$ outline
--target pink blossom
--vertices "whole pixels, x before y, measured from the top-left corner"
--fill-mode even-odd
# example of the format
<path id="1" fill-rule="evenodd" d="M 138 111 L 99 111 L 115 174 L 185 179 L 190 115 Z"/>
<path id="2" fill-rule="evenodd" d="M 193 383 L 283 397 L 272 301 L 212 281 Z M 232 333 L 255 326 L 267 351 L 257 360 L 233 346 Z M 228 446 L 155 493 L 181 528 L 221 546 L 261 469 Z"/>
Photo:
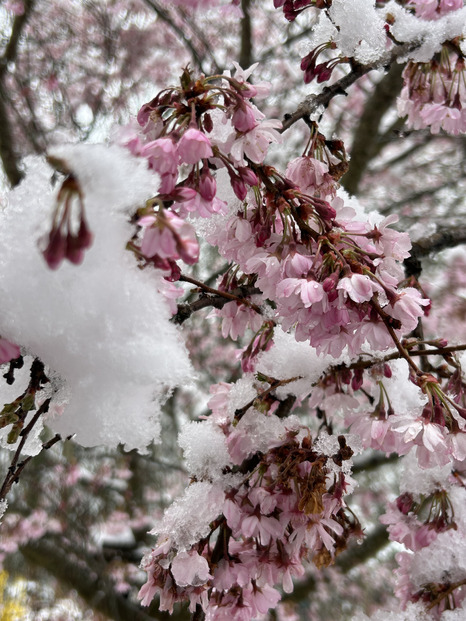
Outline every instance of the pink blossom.
<path id="1" fill-rule="evenodd" d="M 20 348 L 15 344 L 4 338 L 0 338 L 0 364 L 3 364 L 17 358 L 21 355 Z"/>
<path id="2" fill-rule="evenodd" d="M 173 141 L 169 138 L 160 138 L 144 145 L 141 150 L 141 155 L 149 160 L 149 166 L 159 173 L 163 176 L 168 174 L 173 176 L 177 174 L 179 159 L 179 155 L 177 147 Z"/>
<path id="3" fill-rule="evenodd" d="M 191 550 L 190 552 L 179 552 L 171 564 L 171 570 L 176 582 L 178 586 L 185 587 L 189 585 L 198 586 L 205 584 L 212 576 L 209 572 L 209 566 L 207 560 L 196 552 Z"/>
<path id="4" fill-rule="evenodd" d="M 254 112 L 251 106 L 245 102 L 242 102 L 235 110 L 232 117 L 232 121 L 235 128 L 236 129 L 241 132 L 248 132 L 256 127 L 257 123 Z"/>
<path id="5" fill-rule="evenodd" d="M 262 163 L 267 153 L 270 143 L 277 143 L 281 142 L 282 138 L 277 129 L 281 128 L 282 125 L 280 121 L 272 120 L 264 120 L 248 132 L 237 137 L 231 147 L 231 154 L 235 160 L 240 163 L 244 163 L 244 155 L 256 163 Z"/>
<path id="6" fill-rule="evenodd" d="M 328 172 L 328 168 L 327 164 L 309 156 L 296 158 L 289 163 L 286 170 L 286 176 L 298 186 L 303 193 L 312 195 L 317 191 L 324 195 L 333 195 L 336 190 L 336 185 L 334 180 Z"/>
<path id="7" fill-rule="evenodd" d="M 400 320 L 402 324 L 404 332 L 409 332 L 415 329 L 418 323 L 419 317 L 423 315 L 423 306 L 428 306 L 431 302 L 427 299 L 423 298 L 418 290 L 411 287 L 409 287 L 402 290 L 401 293 L 397 294 L 395 302 L 390 305 L 386 306 L 384 310 L 393 317 Z"/>
<path id="8" fill-rule="evenodd" d="M 358 303 L 369 301 L 377 290 L 379 292 L 383 291 L 382 287 L 368 276 L 361 274 L 352 274 L 352 277 L 345 277 L 338 282 L 337 289 L 345 291 L 352 300 Z"/>
<path id="9" fill-rule="evenodd" d="M 212 157 L 213 153 L 210 141 L 206 135 L 197 129 L 193 128 L 190 128 L 186 131 L 185 131 L 178 144 L 178 152 L 182 161 L 188 164 L 196 164 L 202 159 Z"/>

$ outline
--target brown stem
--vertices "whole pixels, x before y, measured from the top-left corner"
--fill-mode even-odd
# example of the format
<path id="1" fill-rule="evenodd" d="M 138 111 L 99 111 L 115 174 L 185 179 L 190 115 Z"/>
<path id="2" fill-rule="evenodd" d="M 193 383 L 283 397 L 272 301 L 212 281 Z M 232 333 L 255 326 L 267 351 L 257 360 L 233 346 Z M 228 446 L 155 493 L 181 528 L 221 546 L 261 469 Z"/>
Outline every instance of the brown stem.
<path id="1" fill-rule="evenodd" d="M 237 409 L 235 412 L 235 420 L 239 421 L 244 415 L 250 407 L 252 407 L 257 400 L 265 397 L 278 387 L 283 386 L 303 378 L 300 375 L 295 377 L 283 380 L 272 380 L 270 386 L 251 400 L 251 401 L 241 408 Z"/>
<path id="2" fill-rule="evenodd" d="M 32 458 L 32 456 L 27 457 L 26 459 L 19 463 L 18 463 L 24 446 L 29 434 L 39 419 L 41 415 L 48 411 L 49 405 L 51 400 L 49 397 L 41 406 L 37 411 L 27 426 L 23 430 L 21 433 L 21 439 L 13 457 L 12 461 L 9 467 L 1 488 L 0 489 L 0 500 L 4 499 L 12 487 L 13 483 L 17 482 L 23 470 Z M 61 436 L 57 434 L 54 438 L 43 444 L 41 448 L 48 449 L 61 439 Z"/>
<path id="3" fill-rule="evenodd" d="M 212 288 L 201 282 L 189 276 L 181 275 L 179 279 L 180 281 L 187 282 L 196 286 L 208 293 L 225 298 L 230 301 L 235 301 L 244 304 L 249 307 L 256 311 L 257 313 L 261 314 L 261 309 L 257 305 L 252 303 L 248 300 L 237 295 Z"/>
<path id="4" fill-rule="evenodd" d="M 377 302 L 373 299 L 371 303 L 373 307 L 377 312 L 381 318 L 385 325 L 392 339 L 402 358 L 404 358 L 408 363 L 408 364 L 416 375 L 420 375 L 423 373 L 421 371 L 412 359 L 407 351 L 403 346 L 396 334 L 395 331 L 390 323 L 390 319 L 387 315 L 381 308 Z"/>
<path id="5" fill-rule="evenodd" d="M 352 71 L 331 85 L 324 88 L 320 94 L 316 95 L 310 95 L 298 105 L 297 109 L 292 114 L 286 115 L 285 119 L 283 123 L 282 132 L 286 130 L 299 120 L 305 117 L 312 115 L 321 106 L 327 107 L 330 101 L 336 96 L 341 94 L 346 95 L 346 89 L 359 79 L 359 78 L 373 70 L 388 66 L 399 57 L 404 55 L 412 49 L 413 49 L 413 44 L 396 46 L 396 48 L 377 62 L 369 65 L 364 65 L 353 63 Z"/>

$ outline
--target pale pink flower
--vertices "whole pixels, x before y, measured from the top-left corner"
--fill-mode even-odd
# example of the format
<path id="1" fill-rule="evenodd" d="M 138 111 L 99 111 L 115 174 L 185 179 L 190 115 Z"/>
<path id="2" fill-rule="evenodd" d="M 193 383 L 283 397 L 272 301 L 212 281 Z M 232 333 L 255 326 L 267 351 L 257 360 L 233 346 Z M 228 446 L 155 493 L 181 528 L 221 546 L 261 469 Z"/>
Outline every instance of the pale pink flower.
<path id="1" fill-rule="evenodd" d="M 276 120 L 264 120 L 250 131 L 241 135 L 233 142 L 230 152 L 233 158 L 240 163 L 243 163 L 245 155 L 255 163 L 263 163 L 271 142 L 277 143 L 281 142 L 282 138 L 280 134 L 277 130 L 282 126 L 281 122 Z"/>
<path id="2" fill-rule="evenodd" d="M 212 576 L 209 572 L 209 566 L 207 560 L 196 552 L 192 550 L 189 552 L 179 552 L 172 562 L 171 567 L 171 571 L 178 586 L 185 587 L 189 585 L 198 586 L 205 584 Z"/>
<path id="3" fill-rule="evenodd" d="M 286 174 L 287 178 L 297 185 L 303 193 L 313 195 L 316 191 L 324 195 L 334 195 L 336 188 L 334 180 L 328 172 L 328 168 L 327 164 L 309 156 L 295 158 L 289 163 L 286 170 Z"/>
<path id="4" fill-rule="evenodd" d="M 212 157 L 213 153 L 209 138 L 203 133 L 197 129 L 193 128 L 189 128 L 182 136 L 178 144 L 178 152 L 182 161 L 188 164 L 196 164 L 202 159 Z"/>
<path id="5" fill-rule="evenodd" d="M 237 62 L 232 62 L 236 70 L 233 78 L 245 87 L 242 91 L 243 96 L 249 98 L 253 97 L 259 99 L 266 97 L 269 93 L 271 88 L 271 83 L 267 82 L 260 82 L 253 84 L 246 81 L 257 67 L 259 63 L 252 64 L 248 69 L 242 69 Z"/>
<path id="6" fill-rule="evenodd" d="M 443 15 L 449 12 L 458 10 L 463 7 L 463 0 L 411 0 L 411 2 L 415 7 L 416 15 L 423 19 L 430 20 L 437 20 Z"/>
<path id="7" fill-rule="evenodd" d="M 383 291 L 382 287 L 367 275 L 359 274 L 352 274 L 352 277 L 345 277 L 340 280 L 336 289 L 345 291 L 350 298 L 357 303 L 361 303 L 370 300 L 376 291 L 381 292 Z"/>
<path id="8" fill-rule="evenodd" d="M 430 305 L 430 300 L 423 298 L 418 290 L 410 287 L 404 289 L 396 296 L 396 300 L 393 304 L 387 305 L 383 310 L 396 319 L 400 320 L 402 324 L 402 328 L 405 333 L 410 332 L 416 328 L 419 319 L 424 313 L 422 307 Z"/>
<path id="9" fill-rule="evenodd" d="M 141 155 L 148 159 L 150 167 L 161 174 L 162 176 L 168 174 L 173 175 L 177 175 L 179 160 L 179 156 L 177 147 L 173 141 L 169 138 L 160 138 L 144 145 L 141 150 Z"/>

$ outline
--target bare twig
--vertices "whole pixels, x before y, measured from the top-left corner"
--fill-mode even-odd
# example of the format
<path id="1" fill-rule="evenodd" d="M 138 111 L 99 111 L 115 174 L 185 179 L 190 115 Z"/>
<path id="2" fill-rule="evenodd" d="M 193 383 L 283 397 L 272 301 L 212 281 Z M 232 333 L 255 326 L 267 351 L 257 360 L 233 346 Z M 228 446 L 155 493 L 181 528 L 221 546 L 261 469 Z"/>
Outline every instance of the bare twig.
<path id="1" fill-rule="evenodd" d="M 364 75 L 376 69 L 389 66 L 399 58 L 403 56 L 413 48 L 412 44 L 408 45 L 401 45 L 396 48 L 377 62 L 369 65 L 364 65 L 353 63 L 352 70 L 346 75 L 331 85 L 324 88 L 320 94 L 316 95 L 310 95 L 303 101 L 298 106 L 295 112 L 286 116 L 283 125 L 282 131 L 286 131 L 290 127 L 299 120 L 312 114 L 317 111 L 321 106 L 326 107 L 334 97 L 341 94 L 346 95 L 346 89 Z"/>

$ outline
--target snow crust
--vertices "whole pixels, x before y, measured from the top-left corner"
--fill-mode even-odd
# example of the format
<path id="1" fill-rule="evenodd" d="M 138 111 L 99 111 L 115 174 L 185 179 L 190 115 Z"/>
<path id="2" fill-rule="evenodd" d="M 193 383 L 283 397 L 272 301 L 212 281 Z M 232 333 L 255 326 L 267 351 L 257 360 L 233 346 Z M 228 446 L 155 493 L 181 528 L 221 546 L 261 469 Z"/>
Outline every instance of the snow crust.
<path id="1" fill-rule="evenodd" d="M 375 0 L 337 0 L 333 0 L 329 13 L 332 20 L 339 28 L 334 39 L 344 56 L 353 56 L 360 63 L 369 64 L 378 60 L 386 50 L 386 36 L 384 28 L 384 21 L 381 15 L 375 8 Z"/>
<path id="2" fill-rule="evenodd" d="M 385 13 L 394 16 L 394 22 L 391 27 L 391 31 L 396 40 L 402 43 L 423 43 L 415 50 L 411 51 L 399 61 L 410 59 L 416 62 L 429 62 L 436 53 L 440 51 L 443 43 L 462 35 L 466 22 L 466 7 L 458 10 L 449 12 L 435 20 L 423 20 L 410 13 L 396 2 L 396 0 L 391 0 L 385 7 Z"/>
<path id="3" fill-rule="evenodd" d="M 191 378 L 191 368 L 188 356 L 174 325 L 169 323 L 169 311 L 157 287 L 159 276 L 155 270 L 139 270 L 133 255 L 124 249 L 134 230 L 128 219 L 134 209 L 156 193 L 159 178 L 147 170 L 145 162 L 139 161 L 122 148 L 99 145 L 65 145 L 54 149 L 51 155 L 64 161 L 77 178 L 83 192 L 87 220 L 95 238 L 80 267 L 65 262 L 54 272 L 48 268 L 38 249 L 38 240 L 49 229 L 56 196 L 49 183 L 53 171 L 42 159 L 28 158 L 28 173 L 23 183 L 9 194 L 7 207 L 0 215 L 0 294 L 2 298 L 2 312 L 0 316 L 0 334 L 23 347 L 25 352 L 40 358 L 64 383 L 61 393 L 67 404 L 62 416 L 49 420 L 48 424 L 63 435 L 76 434 L 77 441 L 85 446 L 125 444 L 126 449 L 144 449 L 151 441 L 159 439 L 159 418 L 160 406 L 169 389 Z"/>
<path id="4" fill-rule="evenodd" d="M 445 489 L 447 484 L 449 489 L 450 487 L 447 482 L 451 471 L 451 464 L 449 463 L 442 467 L 424 468 L 420 468 L 414 449 L 402 458 L 403 468 L 400 483 L 400 493 L 408 492 L 413 494 L 419 499 L 420 495 L 429 495 L 440 489 Z"/>
<path id="5" fill-rule="evenodd" d="M 230 463 L 230 459 L 225 440 L 225 436 L 218 427 L 208 420 L 200 422 L 190 422 L 183 427 L 178 438 L 178 442 L 184 453 L 185 462 L 189 473 L 199 478 L 217 479 L 221 476 L 223 468 Z"/>
<path id="6" fill-rule="evenodd" d="M 257 365 L 257 370 L 269 376 L 279 380 L 289 379 L 295 377 L 303 378 L 277 389 L 276 394 L 281 398 L 291 394 L 303 399 L 309 393 L 313 384 L 317 382 L 324 371 L 330 366 L 340 361 L 330 356 L 321 356 L 317 355 L 316 349 L 310 346 L 308 342 L 297 342 L 294 335 L 278 329 L 274 333 L 274 344 L 272 348 L 258 356 Z"/>
<path id="7" fill-rule="evenodd" d="M 195 543 L 209 534 L 210 530 L 209 524 L 218 517 L 224 502 L 224 492 L 221 486 L 202 481 L 193 483 L 185 490 L 184 495 L 177 499 L 165 512 L 160 528 L 155 529 L 150 533 L 159 535 L 159 543 L 164 538 L 172 539 L 174 546 L 180 551 L 187 550 Z"/>

